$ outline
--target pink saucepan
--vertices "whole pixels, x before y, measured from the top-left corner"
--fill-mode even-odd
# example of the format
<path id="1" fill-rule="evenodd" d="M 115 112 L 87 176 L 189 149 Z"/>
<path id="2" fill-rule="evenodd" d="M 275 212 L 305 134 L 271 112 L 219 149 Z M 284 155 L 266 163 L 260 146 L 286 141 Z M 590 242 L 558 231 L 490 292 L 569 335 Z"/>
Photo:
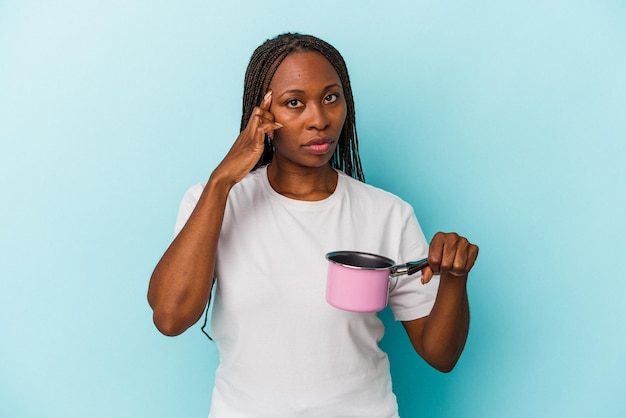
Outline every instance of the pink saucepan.
<path id="1" fill-rule="evenodd" d="M 411 275 L 425 268 L 429 264 L 427 259 L 396 265 L 394 261 L 388 258 L 378 255 L 363 252 L 351 251 L 337 251 L 328 253 L 325 257 L 329 260 L 327 283 L 326 298 L 329 304 L 340 309 L 356 312 L 378 312 L 386 307 L 389 289 L 389 278 L 405 274 Z"/>

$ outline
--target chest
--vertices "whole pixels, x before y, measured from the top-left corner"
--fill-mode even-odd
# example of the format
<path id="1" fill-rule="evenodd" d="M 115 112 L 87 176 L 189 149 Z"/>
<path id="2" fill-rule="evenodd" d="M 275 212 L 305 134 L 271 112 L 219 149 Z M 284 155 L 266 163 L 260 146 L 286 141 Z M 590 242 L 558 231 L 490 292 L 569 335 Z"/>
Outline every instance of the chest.
<path id="1" fill-rule="evenodd" d="M 313 311 L 328 308 L 325 300 L 326 278 L 328 265 L 324 254 L 338 250 L 355 250 L 383 254 L 394 257 L 399 245 L 397 232 L 389 232 L 398 228 L 391 214 L 379 213 L 376 208 L 362 208 L 349 201 L 310 210 L 296 210 L 273 201 L 267 200 L 226 212 L 219 243 L 216 270 L 220 295 L 225 308 L 235 309 L 239 311 L 261 309 L 269 303 L 275 306 L 283 306 L 286 311 L 297 309 L 309 309 Z"/>

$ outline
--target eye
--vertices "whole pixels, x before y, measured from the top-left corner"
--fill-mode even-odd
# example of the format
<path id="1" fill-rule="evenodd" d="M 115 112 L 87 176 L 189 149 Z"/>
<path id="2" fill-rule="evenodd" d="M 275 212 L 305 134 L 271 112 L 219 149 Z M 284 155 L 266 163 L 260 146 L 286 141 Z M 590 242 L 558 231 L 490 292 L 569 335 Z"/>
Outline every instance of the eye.
<path id="1" fill-rule="evenodd" d="M 286 106 L 290 108 L 296 108 L 300 106 L 301 104 L 300 100 L 296 99 L 291 99 L 286 102 Z"/>
<path id="2" fill-rule="evenodd" d="M 328 104 L 328 103 L 332 103 L 337 101 L 339 97 L 339 95 L 335 93 L 331 93 L 333 94 L 329 94 L 324 98 L 324 102 Z"/>

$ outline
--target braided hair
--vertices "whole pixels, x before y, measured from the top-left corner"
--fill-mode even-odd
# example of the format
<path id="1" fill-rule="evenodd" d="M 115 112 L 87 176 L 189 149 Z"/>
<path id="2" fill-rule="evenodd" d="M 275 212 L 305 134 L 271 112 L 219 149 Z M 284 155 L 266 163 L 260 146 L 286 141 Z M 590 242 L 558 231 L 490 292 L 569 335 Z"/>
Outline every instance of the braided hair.
<path id="1" fill-rule="evenodd" d="M 253 110 L 262 100 L 278 67 L 287 56 L 296 52 L 316 52 L 322 54 L 334 68 L 338 75 L 342 84 L 347 108 L 347 115 L 334 153 L 330 160 L 331 166 L 360 181 L 365 181 L 358 151 L 358 141 L 356 129 L 354 101 L 347 69 L 344 59 L 334 47 L 326 42 L 313 36 L 295 33 L 285 33 L 266 41 L 255 50 L 251 58 L 245 74 L 241 126 L 240 130 L 244 130 L 252 114 Z M 268 136 L 266 134 L 264 151 L 254 169 L 269 164 L 273 156 L 273 147 Z"/>

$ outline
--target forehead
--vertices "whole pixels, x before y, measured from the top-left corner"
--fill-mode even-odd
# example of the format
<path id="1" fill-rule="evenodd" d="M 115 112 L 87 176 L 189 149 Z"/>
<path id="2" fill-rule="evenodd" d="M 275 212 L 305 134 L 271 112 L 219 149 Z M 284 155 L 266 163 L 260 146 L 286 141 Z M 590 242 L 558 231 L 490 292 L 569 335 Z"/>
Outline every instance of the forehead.
<path id="1" fill-rule="evenodd" d="M 323 88 L 333 84 L 337 84 L 341 87 L 341 81 L 336 71 L 328 59 L 318 52 L 296 52 L 287 56 L 278 67 L 270 83 L 270 88 L 275 90 L 301 88 L 306 87 L 312 89 L 316 87 Z"/>

